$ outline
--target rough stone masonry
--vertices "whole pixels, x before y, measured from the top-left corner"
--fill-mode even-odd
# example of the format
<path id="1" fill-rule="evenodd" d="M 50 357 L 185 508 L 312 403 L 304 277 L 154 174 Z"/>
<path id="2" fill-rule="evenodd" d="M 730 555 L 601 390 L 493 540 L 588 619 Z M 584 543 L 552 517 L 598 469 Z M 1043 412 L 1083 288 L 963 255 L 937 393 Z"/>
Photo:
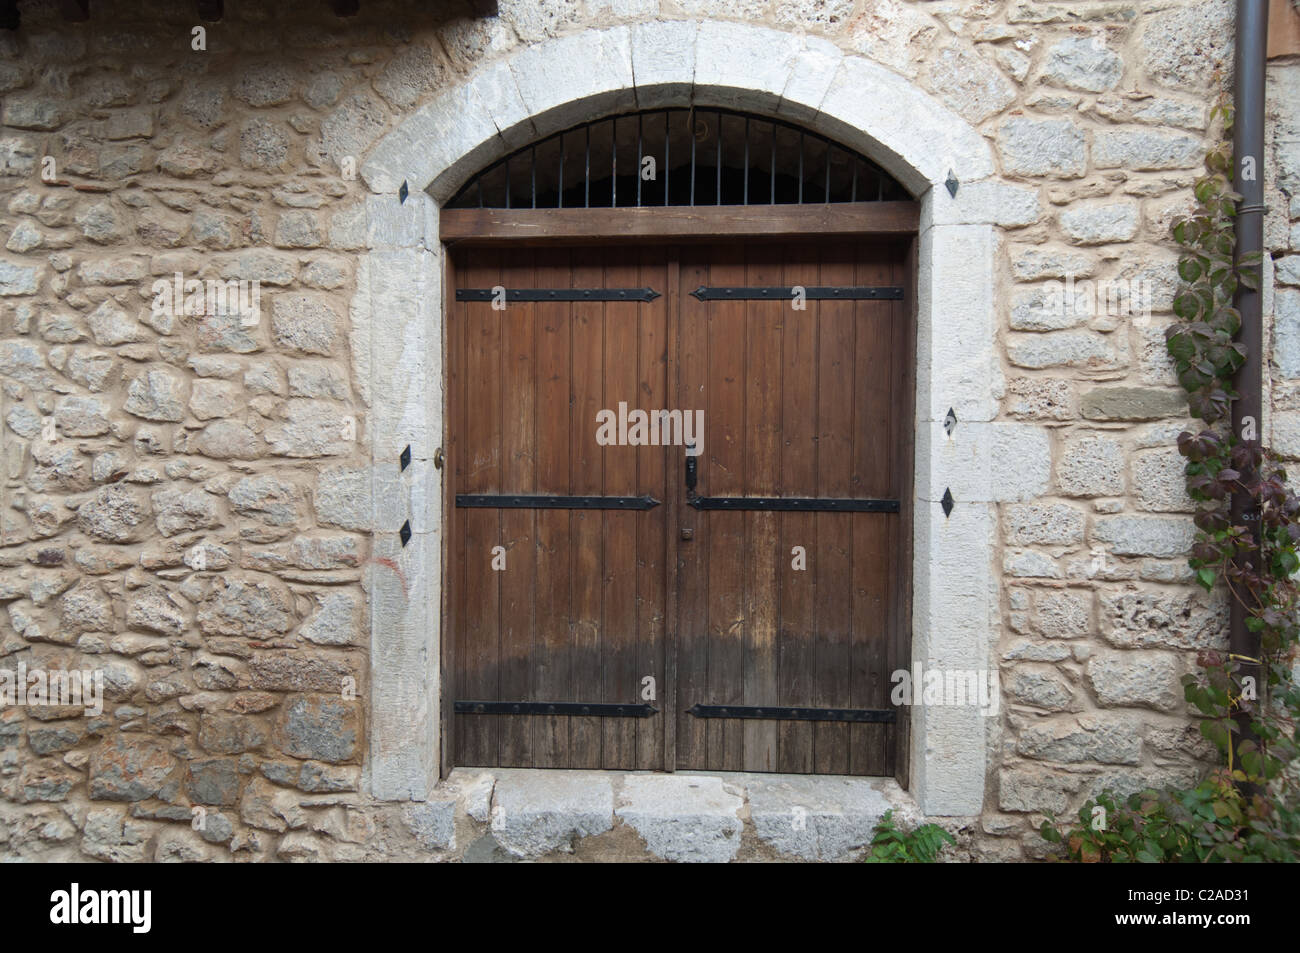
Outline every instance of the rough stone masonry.
<path id="1" fill-rule="evenodd" d="M 1211 135 L 1207 115 L 1215 70 L 1230 67 L 1231 5 L 1227 0 L 976 0 L 500 0 L 498 17 L 424 13 L 425 4 L 366 0 L 357 18 L 335 19 L 323 5 L 232 2 L 196 50 L 192 4 L 102 1 L 89 24 L 68 24 L 40 4 L 22 3 L 23 28 L 0 34 L 0 425 L 0 668 L 103 671 L 103 712 L 47 704 L 0 708 L 0 855 L 21 860 L 611 859 L 853 859 L 888 801 L 878 783 L 829 781 L 815 789 L 766 778 L 555 777 L 533 783 L 513 772 L 456 772 L 422 802 L 394 803 L 373 798 L 368 769 L 376 746 L 366 699 L 384 657 L 372 656 L 367 568 L 378 544 L 370 493 L 371 352 L 357 343 L 358 257 L 368 240 L 367 187 L 355 175 L 376 143 L 434 96 L 555 39 L 648 22 L 755 24 L 883 65 L 971 123 L 994 149 L 998 179 L 983 194 L 996 230 L 995 339 L 982 343 L 998 367 L 995 453 L 1016 463 L 996 510 L 994 641 L 977 649 L 998 668 L 1005 697 L 988 729 L 983 813 L 940 820 L 962 835 L 952 859 L 1003 860 L 1043 856 L 1035 825 L 1100 790 L 1192 780 L 1208 758 L 1178 687 L 1198 648 L 1224 638 L 1224 605 L 1191 587 L 1185 557 L 1192 530 L 1174 438 L 1186 421 L 1163 345 L 1175 275 L 1168 223 L 1185 209 Z M 1271 332 L 1269 441 L 1300 459 L 1300 65 L 1294 57 L 1270 64 L 1266 315 Z M 1149 283 L 1148 314 L 1045 307 L 1048 281 Z M 781 821 L 798 804 L 812 804 L 809 829 Z M 728 57 L 704 45 L 695 62 Z M 156 301 L 181 276 L 170 307 Z"/>

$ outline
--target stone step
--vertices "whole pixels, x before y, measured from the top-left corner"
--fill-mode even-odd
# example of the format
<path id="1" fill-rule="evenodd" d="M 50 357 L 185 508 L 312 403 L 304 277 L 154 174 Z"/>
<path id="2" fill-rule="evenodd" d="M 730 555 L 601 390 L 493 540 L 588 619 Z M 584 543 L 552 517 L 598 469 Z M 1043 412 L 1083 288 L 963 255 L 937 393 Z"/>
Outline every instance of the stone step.
<path id="1" fill-rule="evenodd" d="M 893 779 L 745 773 L 667 773 L 533 769 L 458 769 L 439 784 L 430 801 L 407 808 L 407 824 L 426 848 L 464 862 L 503 862 L 549 860 L 599 860 L 693 862 L 726 862 L 750 860 L 847 861 L 860 857 L 882 815 L 890 808 L 906 827 L 922 821 L 916 803 Z"/>

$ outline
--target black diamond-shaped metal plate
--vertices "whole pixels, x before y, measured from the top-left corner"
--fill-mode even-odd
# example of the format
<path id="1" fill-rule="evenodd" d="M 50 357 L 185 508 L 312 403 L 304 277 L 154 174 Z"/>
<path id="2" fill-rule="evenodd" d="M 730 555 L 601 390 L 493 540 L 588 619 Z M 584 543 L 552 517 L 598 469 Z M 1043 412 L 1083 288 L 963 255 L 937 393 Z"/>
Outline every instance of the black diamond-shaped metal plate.
<path id="1" fill-rule="evenodd" d="M 411 464 L 411 449 L 409 445 L 407 445 L 400 454 L 399 459 L 400 470 L 403 471 Z"/>
<path id="2" fill-rule="evenodd" d="M 409 194 L 408 183 L 404 180 L 399 189 L 399 204 L 404 204 Z"/>
<path id="3" fill-rule="evenodd" d="M 941 504 L 946 518 L 950 516 L 951 512 L 954 507 L 955 503 L 954 499 L 951 494 L 950 488 L 946 488 L 943 496 L 941 500 Z"/>
<path id="4" fill-rule="evenodd" d="M 400 530 L 399 534 L 402 546 L 405 547 L 408 543 L 411 537 L 412 533 L 409 520 L 404 522 Z"/>

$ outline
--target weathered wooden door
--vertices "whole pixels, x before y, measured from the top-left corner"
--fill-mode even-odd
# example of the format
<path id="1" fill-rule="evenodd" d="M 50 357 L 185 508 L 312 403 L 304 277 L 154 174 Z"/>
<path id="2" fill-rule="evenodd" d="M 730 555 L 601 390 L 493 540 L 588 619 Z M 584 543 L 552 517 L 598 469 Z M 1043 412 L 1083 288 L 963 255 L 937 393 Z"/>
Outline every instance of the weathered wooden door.
<path id="1" fill-rule="evenodd" d="M 828 244 L 704 246 L 682 250 L 682 289 L 700 289 L 681 298 L 680 401 L 704 408 L 705 440 L 697 463 L 695 501 L 682 510 L 677 638 L 677 763 L 680 768 L 872 775 L 890 775 L 894 725 L 889 720 L 889 674 L 900 626 L 900 500 L 904 493 L 902 451 L 912 427 L 911 402 L 904 396 L 909 327 L 904 308 L 905 261 L 898 247 Z"/>
<path id="2" fill-rule="evenodd" d="M 889 672 L 906 654 L 906 498 L 910 493 L 910 293 L 905 244 L 781 243 L 585 248 L 474 247 L 456 250 L 449 273 L 447 457 L 450 463 L 446 627 L 452 762 L 461 765 L 774 771 L 885 775 L 895 773 L 900 726 L 888 704 Z M 653 426 L 660 410 L 703 426 Z M 637 410 L 648 416 L 652 438 L 635 428 Z M 598 426 L 613 417 L 616 440 Z"/>
<path id="3" fill-rule="evenodd" d="M 599 444 L 595 418 L 603 408 L 667 406 L 667 260 L 664 248 L 540 249 L 474 249 L 459 257 L 449 301 L 451 417 L 447 430 L 455 493 L 448 571 L 455 702 L 481 702 L 453 715 L 456 764 L 627 769 L 664 768 L 664 718 L 644 713 L 653 705 L 641 698 L 643 677 L 662 679 L 665 661 L 665 458 L 661 448 Z M 545 296 L 546 300 L 513 300 L 516 289 L 646 289 L 658 293 L 652 300 L 597 300 L 601 295 Z M 490 707 L 497 703 L 560 703 L 554 714 L 501 714 Z M 565 702 L 639 706 L 630 714 L 572 714 Z"/>

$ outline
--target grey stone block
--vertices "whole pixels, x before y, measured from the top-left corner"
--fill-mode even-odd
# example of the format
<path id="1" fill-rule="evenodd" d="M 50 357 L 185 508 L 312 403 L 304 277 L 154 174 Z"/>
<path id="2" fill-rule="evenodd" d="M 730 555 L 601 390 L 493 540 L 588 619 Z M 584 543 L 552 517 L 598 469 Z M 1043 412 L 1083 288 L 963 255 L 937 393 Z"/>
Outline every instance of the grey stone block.
<path id="1" fill-rule="evenodd" d="M 658 857 L 678 862 L 727 862 L 734 858 L 740 847 L 742 824 L 739 815 L 744 799 L 727 790 L 720 778 L 690 775 L 632 775 L 625 779 L 618 816 L 644 838 L 649 850 Z"/>
<path id="2" fill-rule="evenodd" d="M 747 784 L 752 823 L 759 838 L 783 854 L 818 861 L 832 861 L 844 858 L 853 850 L 869 844 L 876 825 L 891 804 L 872 782 L 864 779 L 775 777 L 755 778 Z"/>
<path id="3" fill-rule="evenodd" d="M 558 849 L 569 849 L 574 839 L 603 833 L 613 827 L 613 787 L 609 776 L 583 773 L 563 774 L 522 771 L 501 771 L 495 787 L 492 822 L 494 836 L 507 851 L 519 857 L 537 856 Z"/>
<path id="4" fill-rule="evenodd" d="M 404 813 L 404 820 L 407 827 L 423 847 L 430 850 L 442 850 L 455 848 L 455 802 L 450 800 L 434 800 L 408 806 Z"/>

